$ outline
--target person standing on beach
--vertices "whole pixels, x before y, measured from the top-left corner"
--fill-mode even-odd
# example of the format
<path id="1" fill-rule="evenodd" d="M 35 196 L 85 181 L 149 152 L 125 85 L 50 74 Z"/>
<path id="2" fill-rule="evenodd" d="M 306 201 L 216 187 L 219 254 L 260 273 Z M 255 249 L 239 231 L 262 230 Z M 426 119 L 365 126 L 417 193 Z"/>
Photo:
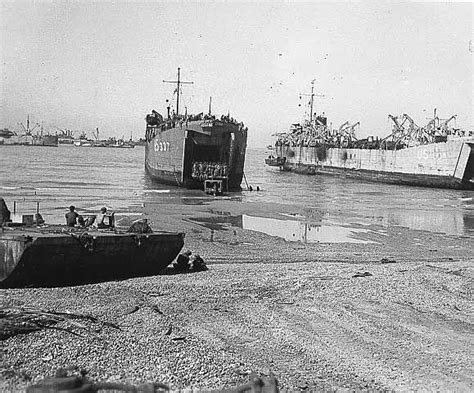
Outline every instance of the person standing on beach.
<path id="1" fill-rule="evenodd" d="M 79 215 L 75 210 L 75 206 L 71 205 L 69 208 L 70 211 L 65 215 L 66 221 L 68 227 L 74 227 L 77 223 L 77 218 Z"/>

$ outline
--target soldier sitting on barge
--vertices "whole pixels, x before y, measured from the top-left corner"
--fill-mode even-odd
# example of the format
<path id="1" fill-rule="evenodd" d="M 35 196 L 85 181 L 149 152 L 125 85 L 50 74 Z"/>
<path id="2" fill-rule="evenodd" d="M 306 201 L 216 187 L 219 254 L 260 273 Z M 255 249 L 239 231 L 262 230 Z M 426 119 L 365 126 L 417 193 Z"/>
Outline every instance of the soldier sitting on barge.
<path id="1" fill-rule="evenodd" d="M 77 219 L 79 216 L 79 215 L 75 210 L 75 206 L 71 205 L 69 208 L 70 211 L 65 215 L 67 227 L 74 227 L 77 223 Z"/>
<path id="2" fill-rule="evenodd" d="M 115 226 L 114 219 L 114 213 L 108 213 L 106 207 L 102 207 L 100 211 L 101 212 L 97 214 L 93 225 L 99 229 L 109 228 L 113 228 Z M 106 219 L 108 219 L 108 223 L 106 223 Z"/>

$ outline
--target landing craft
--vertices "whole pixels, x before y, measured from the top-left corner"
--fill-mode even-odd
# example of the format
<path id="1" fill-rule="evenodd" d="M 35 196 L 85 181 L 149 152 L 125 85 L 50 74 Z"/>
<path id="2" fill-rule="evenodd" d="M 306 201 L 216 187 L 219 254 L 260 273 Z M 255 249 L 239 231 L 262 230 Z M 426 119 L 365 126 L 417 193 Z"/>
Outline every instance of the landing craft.
<path id="1" fill-rule="evenodd" d="M 176 81 L 163 81 L 177 84 L 176 95 L 176 110 L 170 113 L 170 106 L 167 107 L 167 116 L 165 117 L 155 111 L 146 116 L 146 123 L 145 168 L 150 177 L 160 182 L 184 187 L 204 189 L 205 181 L 211 181 L 219 185 L 220 191 L 234 191 L 239 190 L 243 175 L 247 140 L 247 127 L 227 115 L 219 118 L 211 113 L 211 99 L 208 114 L 188 115 L 187 110 L 183 116 L 179 111 L 180 85 L 194 83 L 180 81 L 180 71 L 178 67 L 178 77 Z"/>
<path id="2" fill-rule="evenodd" d="M 39 221 L 39 202 L 36 215 L 24 215 L 15 214 L 15 203 L 13 216 L 22 220 L 12 220 L 3 198 L 0 199 L 0 288 L 37 287 L 52 287 L 77 285 L 157 275 L 173 261 L 184 245 L 184 233 L 157 231 L 148 231 L 144 233 L 138 233 L 110 224 L 104 230 L 90 227 L 68 227 L 57 225 L 44 225 L 44 221 Z"/>
<path id="3" fill-rule="evenodd" d="M 282 170 L 308 174 L 342 175 L 347 177 L 372 181 L 420 186 L 463 189 L 474 189 L 474 133 L 449 126 L 456 116 L 443 120 L 438 118 L 435 109 L 434 116 L 426 126 L 419 127 L 409 115 L 396 116 L 388 115 L 393 123 L 392 133 L 384 138 L 369 138 L 360 140 L 355 137 L 355 129 L 359 122 L 351 125 L 347 122 L 337 129 L 329 127 L 325 114 L 312 117 L 302 125 L 294 124 L 289 132 L 276 134 L 274 154 L 266 158 L 266 165 L 277 166 Z M 312 86 L 310 108 L 313 115 L 313 88 Z"/>

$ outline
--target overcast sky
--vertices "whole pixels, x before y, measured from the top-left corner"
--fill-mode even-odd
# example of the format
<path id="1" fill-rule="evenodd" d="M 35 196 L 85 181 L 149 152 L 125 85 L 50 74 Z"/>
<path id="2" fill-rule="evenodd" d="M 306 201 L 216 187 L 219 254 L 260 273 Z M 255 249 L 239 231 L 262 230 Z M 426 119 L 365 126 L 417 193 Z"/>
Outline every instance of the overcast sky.
<path id="1" fill-rule="evenodd" d="M 87 131 L 90 136 L 97 126 L 104 136 L 143 137 L 145 127 L 144 116 L 153 109 L 166 114 L 166 99 L 173 99 L 173 87 L 161 81 L 176 79 L 177 67 L 181 67 L 182 78 L 195 84 L 183 87 L 183 103 L 190 113 L 206 112 L 210 95 L 213 101 L 213 112 L 220 115 L 228 112 L 249 127 L 249 146 L 264 146 L 272 141 L 271 134 L 287 130 L 289 124 L 303 120 L 307 98 L 300 99 L 299 93 L 309 93 L 311 80 L 315 79 L 315 91 L 326 96 L 315 100 L 316 112 L 324 111 L 335 127 L 346 121 L 362 123 L 359 135 L 387 135 L 390 129 L 387 115 L 408 113 L 421 125 L 436 107 L 442 119 L 457 113 L 457 126 L 474 129 L 473 80 L 474 43 L 470 44 L 473 39 L 473 3 L 398 3 L 246 2 L 178 2 L 170 3 L 121 1 L 107 2 L 1 1 L 1 112 L 0 127 L 18 128 L 17 124 L 30 114 L 32 121 L 44 121 L 45 126 Z"/>

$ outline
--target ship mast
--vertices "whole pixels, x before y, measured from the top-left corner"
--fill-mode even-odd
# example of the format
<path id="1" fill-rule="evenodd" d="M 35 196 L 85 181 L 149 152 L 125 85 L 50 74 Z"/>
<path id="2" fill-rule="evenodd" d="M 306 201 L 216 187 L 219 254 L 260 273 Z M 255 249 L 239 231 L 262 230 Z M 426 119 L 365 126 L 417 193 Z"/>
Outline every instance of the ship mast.
<path id="1" fill-rule="evenodd" d="M 315 94 L 314 91 L 314 84 L 316 80 L 317 79 L 313 79 L 311 82 L 311 94 L 300 94 L 300 99 L 302 95 L 303 96 L 309 96 L 310 98 L 310 122 L 312 125 L 313 119 L 313 111 L 314 101 L 314 97 L 317 97 L 324 98 L 325 96 L 321 94 Z"/>
<path id="2" fill-rule="evenodd" d="M 179 114 L 179 103 L 180 89 L 180 85 L 185 84 L 193 84 L 193 82 L 185 82 L 180 80 L 180 68 L 178 67 L 177 81 L 171 81 L 163 80 L 164 83 L 172 83 L 177 84 L 177 88 L 176 91 L 177 95 L 176 108 L 176 116 L 180 115 Z"/>
<path id="3" fill-rule="evenodd" d="M 23 129 L 26 135 L 31 135 L 31 134 L 39 125 L 39 123 L 35 123 L 37 124 L 31 129 L 30 128 L 30 122 L 29 113 L 27 116 L 26 127 L 20 122 L 19 124 Z"/>

